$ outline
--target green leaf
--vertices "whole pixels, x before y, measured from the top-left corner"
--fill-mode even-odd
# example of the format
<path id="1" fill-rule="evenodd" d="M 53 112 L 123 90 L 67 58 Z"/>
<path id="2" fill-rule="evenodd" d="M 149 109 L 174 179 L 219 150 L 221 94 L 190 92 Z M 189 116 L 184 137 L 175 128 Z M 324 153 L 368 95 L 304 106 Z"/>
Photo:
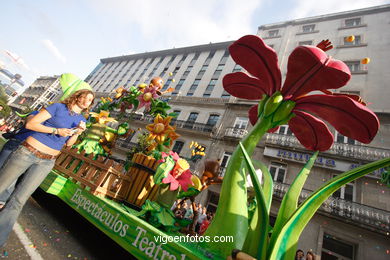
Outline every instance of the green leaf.
<path id="1" fill-rule="evenodd" d="M 168 174 L 173 168 L 175 164 L 175 161 L 169 156 L 165 158 L 165 162 L 162 163 L 157 167 L 156 172 L 154 175 L 154 180 L 155 184 L 160 184 L 163 178 L 165 178 Z"/>
<path id="2" fill-rule="evenodd" d="M 264 183 L 263 186 L 263 192 L 267 209 L 267 214 L 269 215 L 272 201 L 273 191 L 273 179 L 266 165 L 265 166 L 262 162 L 255 160 L 253 160 L 254 165 L 262 171 Z"/>
<path id="3" fill-rule="evenodd" d="M 289 188 L 282 201 L 274 227 L 270 242 L 270 248 L 272 248 L 279 233 L 287 221 L 295 211 L 298 206 L 298 201 L 303 187 L 306 180 L 310 173 L 311 169 L 314 164 L 316 160 L 318 155 L 318 151 L 316 151 L 306 163 L 299 173 L 297 175 Z"/>
<path id="4" fill-rule="evenodd" d="M 195 196 L 199 194 L 201 192 L 193 187 L 189 187 L 187 191 L 180 191 L 177 197 L 177 199 L 181 199 L 182 198 Z"/>
<path id="5" fill-rule="evenodd" d="M 246 240 L 244 246 L 243 251 L 257 257 L 257 259 L 265 259 L 267 246 L 268 232 L 267 233 L 269 218 L 267 208 L 261 186 L 260 182 L 257 176 L 256 171 L 249 156 L 246 151 L 241 142 L 240 141 L 239 145 L 242 151 L 247 168 L 252 181 L 255 194 L 257 202 L 256 211 L 253 217 L 253 220 L 257 220 L 257 223 L 251 222 Z"/>
<path id="6" fill-rule="evenodd" d="M 326 183 L 303 202 L 301 206 L 297 209 L 284 226 L 276 240 L 275 245 L 271 248 L 267 257 L 272 260 L 289 259 L 293 259 L 295 254 L 297 243 L 300 235 L 303 230 L 312 217 L 323 202 L 342 186 L 363 176 L 378 169 L 390 166 L 390 158 L 386 158 L 381 160 L 361 166 L 337 176 Z"/>
<path id="7" fill-rule="evenodd" d="M 163 209 L 159 212 L 157 211 L 151 212 L 152 215 L 156 217 L 161 225 L 166 226 L 174 226 L 175 222 L 175 218 L 172 212 L 169 210 L 163 207 L 161 208 Z"/>
<path id="8" fill-rule="evenodd" d="M 243 167 L 243 155 L 239 146 L 237 147 L 233 153 L 229 161 L 222 184 L 219 202 L 215 216 L 205 233 L 206 236 L 234 236 L 234 242 L 218 243 L 205 243 L 213 250 L 219 251 L 225 256 L 230 255 L 233 249 L 242 249 L 247 236 L 248 224 L 247 197 L 246 176 L 241 170 Z M 271 122 L 269 118 L 263 118 L 262 120 L 258 120 L 254 127 L 251 130 L 245 137 L 242 142 L 243 145 L 249 155 L 252 155 L 256 146 L 262 137 L 271 127 Z"/>

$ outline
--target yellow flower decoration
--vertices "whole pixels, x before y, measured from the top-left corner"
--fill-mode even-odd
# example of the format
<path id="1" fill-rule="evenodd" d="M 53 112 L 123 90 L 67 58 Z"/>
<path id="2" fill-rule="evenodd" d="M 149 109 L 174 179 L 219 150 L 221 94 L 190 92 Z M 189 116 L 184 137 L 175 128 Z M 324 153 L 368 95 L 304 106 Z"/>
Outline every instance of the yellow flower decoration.
<path id="1" fill-rule="evenodd" d="M 121 97 L 127 93 L 127 91 L 123 86 L 121 87 L 120 87 L 114 91 L 116 92 L 115 99 L 117 99 Z"/>
<path id="2" fill-rule="evenodd" d="M 180 136 L 180 135 L 175 132 L 175 127 L 173 131 L 168 133 L 168 138 L 170 138 L 170 145 L 172 145 L 174 140 L 178 139 Z"/>
<path id="3" fill-rule="evenodd" d="M 154 139 L 155 140 L 159 143 L 163 143 L 167 138 L 167 137 L 170 133 L 175 131 L 175 129 L 171 126 L 169 124 L 172 118 L 172 117 L 169 116 L 164 119 L 164 117 L 163 119 L 159 113 L 155 118 L 153 124 L 146 125 L 146 129 L 150 132 L 148 139 L 150 140 Z"/>
<path id="4" fill-rule="evenodd" d="M 113 122 L 117 120 L 113 119 L 115 118 L 109 117 L 109 111 L 107 111 L 101 110 L 100 113 L 90 112 L 91 117 L 95 117 L 100 124 L 105 124 L 107 122 Z"/>

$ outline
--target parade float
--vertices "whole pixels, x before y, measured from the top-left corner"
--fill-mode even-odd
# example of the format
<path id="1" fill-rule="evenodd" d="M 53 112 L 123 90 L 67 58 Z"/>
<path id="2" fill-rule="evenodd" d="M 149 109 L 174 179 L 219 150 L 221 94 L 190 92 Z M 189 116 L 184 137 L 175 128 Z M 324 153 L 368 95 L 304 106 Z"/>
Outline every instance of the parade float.
<path id="1" fill-rule="evenodd" d="M 371 142 L 379 129 L 379 120 L 358 96 L 335 93 L 331 91 L 345 86 L 351 77 L 348 67 L 342 62 L 329 57 L 325 52 L 332 48 L 330 41 L 323 41 L 316 46 L 299 46 L 291 54 L 288 61 L 287 73 L 283 86 L 276 53 L 257 36 L 248 35 L 239 39 L 229 47 L 230 54 L 236 63 L 247 71 L 227 74 L 223 80 L 223 88 L 234 97 L 259 101 L 248 112 L 253 128 L 239 144 L 229 161 L 223 181 L 215 173 L 215 163 L 209 163 L 203 172 L 197 175 L 191 172 L 189 161 L 170 150 L 172 143 L 178 136 L 170 122 L 174 114 L 169 113 L 170 106 L 161 99 L 163 80 L 156 78 L 148 85 L 119 88 L 113 98 L 103 98 L 94 114 L 95 121 L 91 121 L 92 130 L 87 133 L 75 148 L 62 150 L 53 170 L 41 186 L 47 192 L 57 196 L 137 258 L 142 259 L 219 259 L 249 257 L 257 259 L 293 259 L 301 232 L 324 201 L 343 185 L 378 169 L 390 167 L 390 157 L 354 169 L 334 177 L 299 204 L 298 197 L 319 153 L 327 150 L 333 145 L 334 138 L 325 121 L 334 127 L 339 133 L 364 143 Z M 266 133 L 276 131 L 281 124 L 288 124 L 295 136 L 303 146 L 313 153 L 296 177 L 283 199 L 274 226 L 268 224 L 273 191 L 273 181 L 266 165 L 252 158 L 255 147 Z M 120 110 L 119 118 L 131 118 L 131 113 L 144 106 L 145 111 L 154 117 L 154 122 L 146 127 L 147 131 L 139 137 L 139 150 L 133 152 L 126 166 L 109 158 L 109 150 L 103 148 L 101 140 L 107 130 L 116 136 L 130 130 L 125 124 L 115 129 L 106 128 L 105 124 L 110 121 L 108 113 L 114 109 Z M 178 218 L 171 210 L 172 203 L 178 198 L 194 200 L 199 193 L 210 185 L 223 182 L 216 215 L 203 236 L 194 236 L 193 225 Z M 251 203 L 252 213 L 248 214 L 248 194 L 246 186 L 248 174 L 253 184 L 255 199 Z M 230 241 L 215 243 L 212 238 L 222 236 L 235 238 Z M 199 147 L 192 155 L 202 155 Z M 262 172 L 262 181 L 258 178 L 257 170 Z M 77 84 L 73 82 L 65 82 L 64 86 Z M 388 172 L 384 179 L 389 183 Z"/>

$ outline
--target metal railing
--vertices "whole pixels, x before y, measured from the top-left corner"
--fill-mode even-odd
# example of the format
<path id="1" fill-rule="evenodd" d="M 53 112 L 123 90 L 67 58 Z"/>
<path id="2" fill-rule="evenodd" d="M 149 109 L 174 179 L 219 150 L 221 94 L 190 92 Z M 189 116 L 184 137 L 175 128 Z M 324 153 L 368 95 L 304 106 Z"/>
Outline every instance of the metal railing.
<path id="1" fill-rule="evenodd" d="M 340 217 L 345 220 L 349 222 L 366 228 L 370 228 L 381 232 L 386 233 L 390 232 L 390 212 L 385 210 L 376 208 L 366 205 L 338 198 L 330 197 L 320 206 L 319 211 L 325 213 L 335 216 Z M 274 182 L 274 196 L 281 199 L 283 198 L 290 186 L 290 185 L 282 183 Z M 303 189 L 300 195 L 300 202 L 304 201 L 308 197 L 311 195 L 312 191 Z"/>
<path id="2" fill-rule="evenodd" d="M 233 127 L 229 127 L 225 129 L 225 136 L 240 139 L 245 136 L 248 132 L 246 129 L 237 128 Z"/>
<path id="3" fill-rule="evenodd" d="M 325 152 L 329 154 L 339 155 L 356 159 L 360 159 L 364 160 L 373 161 L 385 158 L 390 157 L 390 150 L 381 148 L 372 147 L 361 145 L 356 145 L 340 143 L 334 143 L 330 149 Z M 278 134 L 274 133 L 269 133 L 266 135 L 265 142 L 267 144 L 274 144 L 287 147 L 299 148 L 303 148 L 296 137 L 291 135 Z"/>
<path id="4" fill-rule="evenodd" d="M 190 130 L 199 131 L 207 133 L 211 133 L 213 131 L 214 125 L 205 124 L 201 123 L 198 123 L 190 121 L 175 120 L 174 119 L 173 124 L 177 126 L 177 128 L 190 129 Z"/>

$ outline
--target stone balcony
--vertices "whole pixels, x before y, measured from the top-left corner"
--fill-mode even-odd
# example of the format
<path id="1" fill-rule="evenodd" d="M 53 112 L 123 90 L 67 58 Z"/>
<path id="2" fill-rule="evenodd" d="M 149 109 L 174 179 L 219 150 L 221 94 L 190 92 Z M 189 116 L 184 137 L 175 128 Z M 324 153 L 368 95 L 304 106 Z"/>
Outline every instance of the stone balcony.
<path id="1" fill-rule="evenodd" d="M 390 157 L 390 150 L 388 149 L 379 148 L 361 145 L 356 145 L 340 143 L 334 143 L 330 149 L 325 153 L 329 154 L 367 161 L 373 161 L 385 158 Z M 286 147 L 297 148 L 303 149 L 303 146 L 299 143 L 298 139 L 291 135 L 287 135 L 272 133 L 268 133 L 265 137 L 265 143 L 268 144 L 277 145 Z"/>
<path id="2" fill-rule="evenodd" d="M 333 217 L 345 222 L 367 229 L 387 235 L 390 231 L 390 212 L 385 210 L 354 202 L 345 200 L 338 198 L 330 197 L 324 202 L 318 210 L 319 213 Z M 274 197 L 282 199 L 291 185 L 275 182 L 274 185 Z M 303 189 L 300 195 L 300 202 L 302 202 L 311 195 L 312 191 Z"/>
<path id="3" fill-rule="evenodd" d="M 241 139 L 249 132 L 245 129 L 237 128 L 233 127 L 229 127 L 225 129 L 224 136 L 227 137 L 232 138 Z"/>

